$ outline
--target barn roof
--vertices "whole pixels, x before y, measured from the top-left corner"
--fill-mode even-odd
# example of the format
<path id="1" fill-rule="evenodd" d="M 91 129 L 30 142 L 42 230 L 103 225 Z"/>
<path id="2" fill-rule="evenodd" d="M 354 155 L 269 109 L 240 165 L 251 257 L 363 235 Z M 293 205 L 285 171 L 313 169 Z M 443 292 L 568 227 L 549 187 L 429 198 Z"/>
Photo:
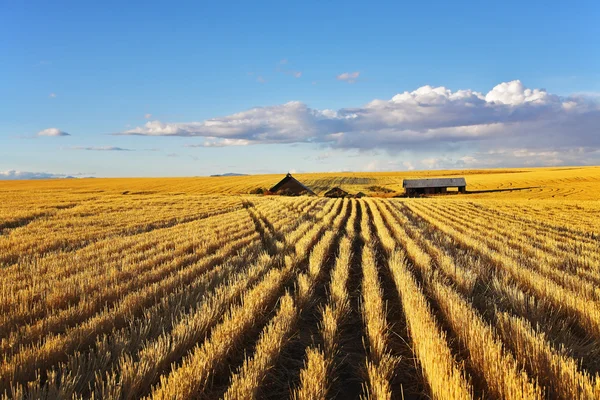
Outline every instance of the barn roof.
<path id="1" fill-rule="evenodd" d="M 339 187 L 335 187 L 331 189 L 324 194 L 325 197 L 344 197 L 350 194 Z"/>
<path id="2" fill-rule="evenodd" d="M 466 182 L 465 178 L 462 177 L 458 178 L 441 178 L 419 179 L 404 179 L 403 184 L 403 188 L 422 188 L 445 187 L 457 187 L 466 186 Z"/>
<path id="3" fill-rule="evenodd" d="M 315 195 L 315 193 L 309 188 L 296 179 L 289 173 L 288 173 L 284 178 L 269 190 L 274 193 L 278 191 L 278 190 L 288 182 L 293 182 L 299 185 L 303 188 L 310 194 Z"/>

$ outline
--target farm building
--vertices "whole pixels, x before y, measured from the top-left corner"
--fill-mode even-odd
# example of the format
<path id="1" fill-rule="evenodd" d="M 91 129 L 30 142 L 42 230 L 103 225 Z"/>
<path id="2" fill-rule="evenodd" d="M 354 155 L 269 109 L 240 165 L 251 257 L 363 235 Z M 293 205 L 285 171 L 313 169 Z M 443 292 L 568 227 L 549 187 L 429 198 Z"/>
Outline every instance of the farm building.
<path id="1" fill-rule="evenodd" d="M 343 198 L 349 196 L 349 193 L 338 187 L 334 187 L 328 191 L 324 194 L 325 197 L 334 198 Z"/>
<path id="2" fill-rule="evenodd" d="M 460 193 L 466 193 L 466 182 L 465 178 L 461 177 L 459 178 L 444 178 L 422 179 L 406 179 L 403 181 L 403 185 L 406 195 L 411 196 L 426 194 L 440 194 L 447 193 L 447 189 L 450 187 L 456 187 Z"/>
<path id="3" fill-rule="evenodd" d="M 277 193 L 287 195 L 301 195 L 305 194 L 312 195 L 316 195 L 313 191 L 293 177 L 289 172 L 283 179 L 269 190 L 272 193 Z"/>

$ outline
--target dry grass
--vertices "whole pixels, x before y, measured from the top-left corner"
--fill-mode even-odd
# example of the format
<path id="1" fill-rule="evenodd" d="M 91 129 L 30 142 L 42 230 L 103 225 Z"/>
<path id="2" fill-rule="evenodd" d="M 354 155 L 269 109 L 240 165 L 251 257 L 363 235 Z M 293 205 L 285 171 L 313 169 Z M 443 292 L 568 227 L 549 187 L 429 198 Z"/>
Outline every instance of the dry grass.
<path id="1" fill-rule="evenodd" d="M 445 333 L 441 330 L 429 305 L 426 298 L 407 268 L 405 256 L 400 252 L 395 252 L 391 257 L 389 265 L 394 277 L 395 283 L 401 298 L 410 332 L 415 354 L 419 360 L 433 397 L 437 399 L 471 399 L 473 391 L 463 367 L 454 358 L 448 345 Z"/>
<path id="2" fill-rule="evenodd" d="M 600 399 L 600 199 L 600 168 L 558 169 L 463 171 L 473 193 L 430 199 L 327 199 L 311 197 L 286 198 L 243 194 L 258 186 L 268 187 L 280 177 L 77 180 L 0 183 L 0 351 L 0 396 L 4 398 L 54 399 L 69 398 L 269 398 L 324 399 L 342 396 L 390 399 L 404 395 L 440 399 L 499 398 Z M 299 174 L 299 178 L 320 191 L 335 185 L 355 193 L 375 185 L 399 191 L 403 177 L 457 174 L 451 170 L 422 173 Z M 399 357 L 398 343 L 405 343 L 410 357 Z M 403 373 L 407 363 L 415 364 L 416 374 Z"/>

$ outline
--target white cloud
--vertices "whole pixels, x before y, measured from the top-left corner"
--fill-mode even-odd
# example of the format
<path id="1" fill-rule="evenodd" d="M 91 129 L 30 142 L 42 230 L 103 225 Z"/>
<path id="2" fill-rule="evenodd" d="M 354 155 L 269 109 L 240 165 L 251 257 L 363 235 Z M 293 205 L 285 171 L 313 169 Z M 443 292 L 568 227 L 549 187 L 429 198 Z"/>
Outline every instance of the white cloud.
<path id="1" fill-rule="evenodd" d="M 338 80 L 343 81 L 350 83 L 355 83 L 358 78 L 359 78 L 360 72 L 356 71 L 357 72 L 346 72 L 341 74 L 336 77 Z"/>
<path id="2" fill-rule="evenodd" d="M 302 76 L 302 72 L 298 71 L 292 71 L 292 75 L 296 78 L 300 78 Z"/>
<path id="3" fill-rule="evenodd" d="M 533 151 L 525 149 L 518 149 L 512 151 L 512 155 L 515 157 L 527 157 L 527 158 L 543 156 L 544 157 L 555 157 L 559 155 L 559 151 Z"/>
<path id="4" fill-rule="evenodd" d="M 51 98 L 55 98 L 58 96 L 54 93 L 50 93 L 49 96 Z"/>
<path id="5" fill-rule="evenodd" d="M 47 128 L 37 133 L 37 136 L 53 137 L 70 136 L 70 134 L 66 132 L 60 130 L 56 128 Z"/>
<path id="6" fill-rule="evenodd" d="M 57 174 L 41 172 L 32 172 L 13 170 L 9 170 L 7 171 L 0 171 L 0 180 L 18 180 L 41 179 L 45 179 L 62 178 L 67 177 L 63 174 Z"/>
<path id="7" fill-rule="evenodd" d="M 219 139 L 210 137 L 210 139 L 201 144 L 185 144 L 184 147 L 192 148 L 207 147 L 221 147 L 242 146 L 246 146 L 250 144 L 249 140 L 241 139 Z"/>
<path id="8" fill-rule="evenodd" d="M 152 114 L 150 113 L 146 113 L 144 116 L 144 118 L 149 120 L 150 119 L 152 118 Z"/>
<path id="9" fill-rule="evenodd" d="M 313 109 L 300 102 L 290 102 L 279 105 L 254 108 L 226 116 L 198 122 L 172 123 L 149 121 L 144 125 L 125 131 L 123 135 L 166 136 L 201 136 L 208 140 L 198 147 L 214 147 L 274 143 L 314 143 L 342 149 L 384 149 L 392 152 L 406 150 L 425 152 L 429 150 L 455 148 L 466 145 L 483 152 L 498 148 L 552 151 L 556 149 L 589 148 L 600 149 L 600 105 L 589 98 L 556 96 L 540 89 L 527 89 L 519 80 L 500 84 L 485 94 L 470 89 L 453 91 L 444 87 L 424 86 L 413 91 L 400 93 L 387 100 L 376 99 L 361 107 L 335 110 L 325 109 Z M 433 168 L 443 164 L 445 160 L 434 161 L 425 156 L 425 166 Z M 475 166 L 475 161 L 468 158 L 461 160 L 457 157 L 452 163 Z M 475 156 L 480 163 L 485 161 Z"/>
<path id="10" fill-rule="evenodd" d="M 430 158 L 426 158 L 421 160 L 421 164 L 427 168 L 430 169 L 434 169 L 439 168 L 440 165 L 442 161 L 440 158 L 432 157 Z"/>
<path id="11" fill-rule="evenodd" d="M 258 76 L 256 79 L 256 81 L 262 84 L 262 83 L 266 83 L 266 79 L 261 76 Z"/>
<path id="12" fill-rule="evenodd" d="M 486 102 L 513 105 L 518 105 L 529 102 L 538 102 L 543 103 L 549 100 L 549 94 L 543 89 L 526 89 L 519 79 L 514 81 L 502 83 L 494 87 L 485 97 Z"/>
<path id="13" fill-rule="evenodd" d="M 113 146 L 73 146 L 75 147 L 70 147 L 70 149 L 75 150 L 96 151 L 134 151 L 131 149 L 124 148 Z"/>
<path id="14" fill-rule="evenodd" d="M 479 160 L 472 156 L 464 156 L 459 158 L 459 161 L 461 161 L 466 165 L 476 165 L 479 161 Z"/>

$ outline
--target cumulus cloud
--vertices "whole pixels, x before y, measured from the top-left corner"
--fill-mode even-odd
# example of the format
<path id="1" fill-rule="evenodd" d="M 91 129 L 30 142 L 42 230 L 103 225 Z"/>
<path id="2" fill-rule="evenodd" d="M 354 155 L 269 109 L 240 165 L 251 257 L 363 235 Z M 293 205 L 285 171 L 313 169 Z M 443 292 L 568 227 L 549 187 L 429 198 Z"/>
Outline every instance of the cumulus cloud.
<path id="1" fill-rule="evenodd" d="M 453 91 L 444 87 L 424 86 L 413 91 L 400 93 L 387 100 L 374 100 L 360 107 L 335 110 L 311 108 L 300 102 L 290 102 L 279 105 L 254 108 L 226 116 L 198 122 L 172 123 L 149 121 L 144 125 L 120 133 L 125 135 L 205 137 L 208 141 L 198 147 L 218 147 L 274 143 L 314 143 L 342 149 L 382 149 L 394 151 L 456 148 L 466 144 L 484 152 L 496 148 L 523 149 L 547 152 L 555 149 L 600 148 L 600 105 L 593 100 L 579 96 L 561 97 L 540 89 L 528 89 L 519 80 L 499 84 L 484 94 L 470 89 Z M 441 165 L 439 161 L 425 160 L 423 165 L 430 167 Z M 453 160 L 474 166 L 473 159 Z"/>
<path id="2" fill-rule="evenodd" d="M 551 96 L 543 89 L 531 89 L 525 88 L 521 81 L 517 80 L 514 81 L 502 83 L 494 87 L 491 91 L 486 94 L 485 98 L 486 102 L 513 105 L 518 105 L 530 102 L 538 102 L 541 104 L 548 102 L 550 100 L 555 101 L 559 98 L 550 99 Z"/>
<path id="3" fill-rule="evenodd" d="M 37 133 L 37 136 L 44 137 L 53 137 L 70 136 L 70 134 L 66 132 L 60 130 L 56 128 L 47 128 Z"/>
<path id="4" fill-rule="evenodd" d="M 73 146 L 75 147 L 70 147 L 70 149 L 75 150 L 96 151 L 134 151 L 131 149 L 124 148 L 113 146 Z"/>
<path id="5" fill-rule="evenodd" d="M 360 72 L 356 71 L 358 72 L 346 72 L 341 74 L 337 76 L 337 80 L 344 81 L 350 83 L 355 83 L 358 78 L 359 78 Z"/>

